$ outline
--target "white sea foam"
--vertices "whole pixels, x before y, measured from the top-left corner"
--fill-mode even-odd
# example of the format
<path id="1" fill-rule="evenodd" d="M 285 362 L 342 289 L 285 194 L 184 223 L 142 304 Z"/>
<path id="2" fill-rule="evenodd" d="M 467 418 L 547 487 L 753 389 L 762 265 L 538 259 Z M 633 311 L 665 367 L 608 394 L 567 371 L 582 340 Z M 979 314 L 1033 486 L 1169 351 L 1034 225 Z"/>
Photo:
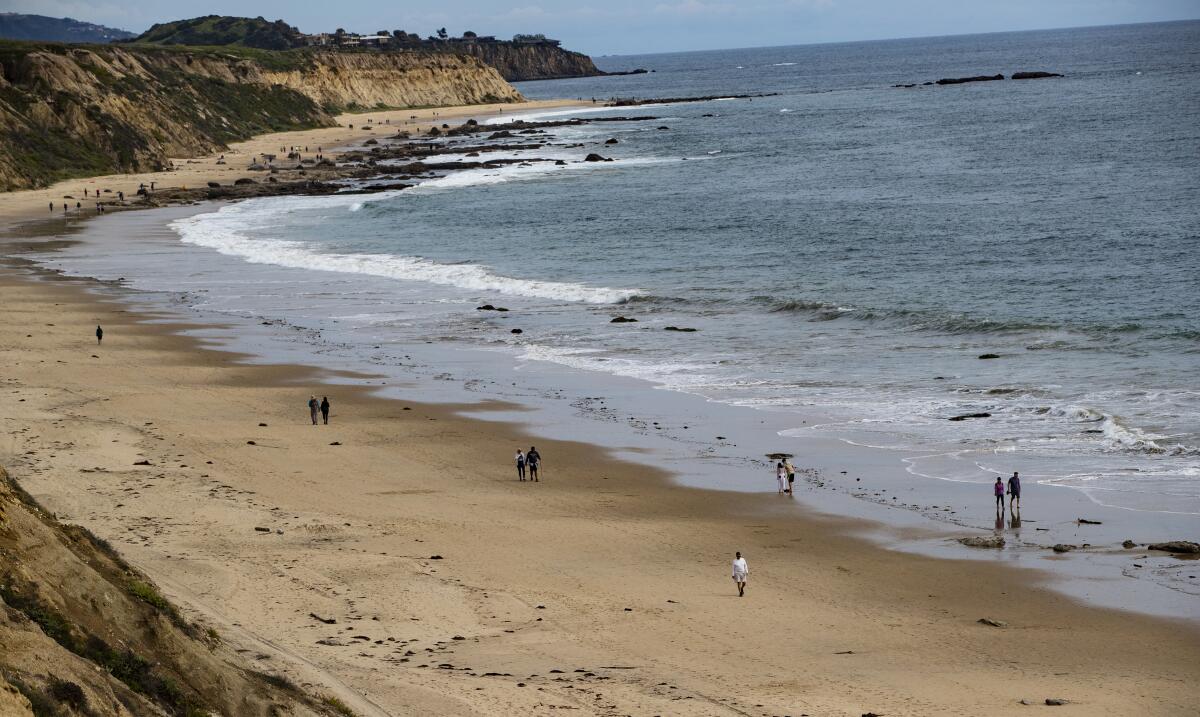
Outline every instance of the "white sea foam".
<path id="1" fill-rule="evenodd" d="M 331 206 L 337 206 L 338 196 L 287 202 L 250 201 L 224 207 L 217 212 L 197 215 L 175 221 L 171 225 L 184 242 L 213 249 L 222 254 L 240 257 L 247 262 L 303 269 L 367 275 L 407 281 L 419 281 L 488 293 L 597 304 L 619 303 L 638 294 L 639 290 L 589 286 L 577 283 L 544 281 L 503 276 L 495 273 L 489 267 L 473 264 L 442 264 L 417 257 L 382 254 L 364 254 L 322 253 L 306 242 L 270 238 L 259 233 L 270 229 L 283 215 L 300 207 L 321 206 L 319 200 L 330 200 Z"/>
<path id="2" fill-rule="evenodd" d="M 573 117 L 577 115 L 627 110 L 627 107 L 588 106 L 568 109 L 537 111 L 508 115 L 501 115 L 484 120 L 483 124 L 487 125 L 504 124 L 516 121 L 535 121 L 554 118 Z"/>

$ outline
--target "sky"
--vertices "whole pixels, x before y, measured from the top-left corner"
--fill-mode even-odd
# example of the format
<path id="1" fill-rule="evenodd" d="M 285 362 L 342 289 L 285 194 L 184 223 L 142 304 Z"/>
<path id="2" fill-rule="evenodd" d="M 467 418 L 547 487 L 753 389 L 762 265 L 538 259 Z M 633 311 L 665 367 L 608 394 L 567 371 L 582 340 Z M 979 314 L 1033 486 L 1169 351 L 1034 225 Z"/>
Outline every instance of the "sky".
<path id="1" fill-rule="evenodd" d="M 285 0 L 0 0 L 0 10 L 73 18 L 141 33 L 153 23 L 209 14 L 253 16 L 284 20 L 306 32 L 331 31 L 339 27 L 360 33 L 399 29 L 427 36 L 444 26 L 453 36 L 466 30 L 506 38 L 518 33 L 542 33 L 562 41 L 567 48 L 594 55 L 625 54 L 786 45 L 1162 21 L 1200 18 L 1200 0 L 513 0 L 435 0 L 423 3 L 392 0 L 341 0 L 337 3 Z"/>

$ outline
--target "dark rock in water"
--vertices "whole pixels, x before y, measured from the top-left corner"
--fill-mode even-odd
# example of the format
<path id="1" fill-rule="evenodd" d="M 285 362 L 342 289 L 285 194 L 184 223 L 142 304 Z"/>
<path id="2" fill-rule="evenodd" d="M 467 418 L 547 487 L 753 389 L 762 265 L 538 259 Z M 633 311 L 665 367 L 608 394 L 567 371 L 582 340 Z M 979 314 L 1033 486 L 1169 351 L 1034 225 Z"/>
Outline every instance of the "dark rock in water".
<path id="1" fill-rule="evenodd" d="M 979 413 L 965 414 L 952 417 L 947 420 L 952 421 L 963 421 L 968 419 L 985 418 L 991 417 L 991 414 L 986 412 Z"/>
<path id="2" fill-rule="evenodd" d="M 916 83 L 910 83 L 908 84 L 897 84 L 893 85 L 893 88 L 911 88 L 916 87 Z"/>
<path id="3" fill-rule="evenodd" d="M 1126 539 L 1122 544 L 1122 547 L 1126 549 L 1132 549 L 1136 547 L 1136 543 L 1130 539 Z"/>
<path id="4" fill-rule="evenodd" d="M 1077 518 L 1077 524 L 1098 525 L 1102 524 L 1102 522 L 1083 518 Z"/>
<path id="5" fill-rule="evenodd" d="M 610 138 L 604 143 L 607 145 L 614 145 L 619 143 L 619 141 L 615 138 Z"/>
<path id="6" fill-rule="evenodd" d="M 207 181 L 207 186 L 211 188 L 218 188 L 221 186 L 219 182 L 213 181 Z"/>
<path id="7" fill-rule="evenodd" d="M 1181 554 L 1195 554 L 1200 553 L 1200 544 L 1193 542 L 1180 540 L 1151 544 L 1147 547 L 1151 550 L 1155 550 Z"/>
<path id="8" fill-rule="evenodd" d="M 512 329 L 511 332 L 513 334 L 521 334 L 524 332 L 520 329 Z"/>
<path id="9" fill-rule="evenodd" d="M 436 137 L 441 135 L 440 129 L 436 127 L 431 127 L 426 136 Z"/>
<path id="10" fill-rule="evenodd" d="M 567 162 L 563 160 L 555 160 L 555 165 L 559 166 L 563 166 L 567 165 Z"/>
<path id="11" fill-rule="evenodd" d="M 667 331 L 684 332 L 695 332 L 699 330 L 692 328 L 678 327 L 672 326 L 668 326 L 663 329 Z"/>
<path id="12" fill-rule="evenodd" d="M 977 82 L 1003 80 L 1005 75 L 999 74 L 989 76 L 977 76 L 957 78 L 943 78 L 936 81 L 936 85 L 947 85 Z"/>
<path id="13" fill-rule="evenodd" d="M 510 131 L 506 130 L 503 130 L 492 133 L 487 139 L 491 140 L 509 138 L 513 138 L 514 136 Z"/>
<path id="14" fill-rule="evenodd" d="M 278 181 L 277 177 L 272 176 L 268 178 L 268 182 L 271 183 L 277 183 Z"/>
<path id="15" fill-rule="evenodd" d="M 477 126 L 478 124 L 477 120 L 473 119 L 468 119 L 465 124 L 472 127 Z"/>
<path id="16" fill-rule="evenodd" d="M 1005 539 L 1001 536 L 996 536 L 974 536 L 958 539 L 958 542 L 968 547 L 989 548 L 1003 548 L 1005 544 Z"/>
<path id="17" fill-rule="evenodd" d="M 629 318 L 622 316 L 611 318 L 610 323 L 630 323 L 639 321 L 635 318 Z"/>
<path id="18" fill-rule="evenodd" d="M 1063 544 L 1057 544 L 1052 547 L 1053 551 L 1057 553 L 1064 553 L 1069 552 L 1077 547 L 1073 545 Z"/>
<path id="19" fill-rule="evenodd" d="M 490 304 L 486 304 L 478 307 L 476 310 L 481 311 L 492 311 L 496 310 L 496 307 Z"/>
<path id="20" fill-rule="evenodd" d="M 479 152 L 471 152 L 464 155 L 467 157 L 477 157 L 481 156 Z"/>
<path id="21" fill-rule="evenodd" d="M 1015 80 L 1036 79 L 1043 78 L 1064 77 L 1061 74 L 1041 71 L 1034 71 L 1030 72 L 1017 72 L 1012 75 L 1011 79 Z"/>
<path id="22" fill-rule="evenodd" d="M 364 142 L 364 146 L 367 146 L 378 145 L 379 143 L 377 139 L 373 138 L 369 139 Z"/>
<path id="23" fill-rule="evenodd" d="M 667 130 L 671 129 L 667 126 L 660 126 L 656 128 L 659 130 Z"/>
<path id="24" fill-rule="evenodd" d="M 246 177 L 235 180 L 234 185 L 239 186 L 249 185 L 256 184 L 255 180 Z"/>
<path id="25" fill-rule="evenodd" d="M 706 113 L 701 116 L 705 118 L 710 118 L 715 116 L 714 114 L 710 113 Z"/>
<path id="26" fill-rule="evenodd" d="M 922 83 L 922 86 L 929 86 L 935 84 L 931 81 L 927 81 Z"/>
<path id="27" fill-rule="evenodd" d="M 598 154 L 594 153 L 590 153 L 585 157 L 584 162 L 596 162 L 611 161 Z"/>
<path id="28" fill-rule="evenodd" d="M 984 360 L 988 360 L 1001 358 L 998 354 L 990 353 L 984 353 L 986 354 L 979 355 L 977 359 Z"/>

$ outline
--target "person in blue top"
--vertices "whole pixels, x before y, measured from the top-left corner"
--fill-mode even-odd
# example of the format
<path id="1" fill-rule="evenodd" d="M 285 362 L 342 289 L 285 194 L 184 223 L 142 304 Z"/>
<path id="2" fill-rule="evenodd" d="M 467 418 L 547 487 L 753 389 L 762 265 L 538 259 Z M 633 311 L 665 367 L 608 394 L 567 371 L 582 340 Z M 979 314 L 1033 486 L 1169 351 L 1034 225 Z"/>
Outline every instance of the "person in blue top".
<path id="1" fill-rule="evenodd" d="M 1010 510 L 1015 511 L 1020 510 L 1020 500 L 1021 486 L 1018 472 L 1014 471 L 1012 476 L 1008 480 L 1007 487 L 1008 485 L 1009 504 Z"/>

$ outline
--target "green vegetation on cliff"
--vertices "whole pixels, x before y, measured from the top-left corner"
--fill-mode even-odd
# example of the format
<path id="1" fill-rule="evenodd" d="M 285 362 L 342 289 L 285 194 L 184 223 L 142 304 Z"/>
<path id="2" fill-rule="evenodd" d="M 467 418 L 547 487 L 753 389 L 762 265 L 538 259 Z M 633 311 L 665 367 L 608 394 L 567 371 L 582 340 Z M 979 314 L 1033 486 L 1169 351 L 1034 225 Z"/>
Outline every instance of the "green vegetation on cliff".
<path id="1" fill-rule="evenodd" d="M 304 45 L 303 36 L 298 29 L 280 20 L 270 22 L 261 17 L 250 18 L 211 15 L 157 24 L 136 38 L 133 42 L 172 45 L 213 46 L 233 45 L 270 50 L 284 50 Z"/>
<path id="2" fill-rule="evenodd" d="M 187 156 L 261 133 L 331 125 L 333 120 L 319 104 L 299 91 L 245 79 L 262 71 L 253 60 L 240 55 L 177 51 L 173 49 L 136 50 L 107 46 L 74 47 L 47 43 L 0 42 L 0 191 L 42 185 L 70 177 L 163 168 L 169 156 Z M 304 65 L 299 58 L 279 57 L 276 63 L 292 68 Z"/>

